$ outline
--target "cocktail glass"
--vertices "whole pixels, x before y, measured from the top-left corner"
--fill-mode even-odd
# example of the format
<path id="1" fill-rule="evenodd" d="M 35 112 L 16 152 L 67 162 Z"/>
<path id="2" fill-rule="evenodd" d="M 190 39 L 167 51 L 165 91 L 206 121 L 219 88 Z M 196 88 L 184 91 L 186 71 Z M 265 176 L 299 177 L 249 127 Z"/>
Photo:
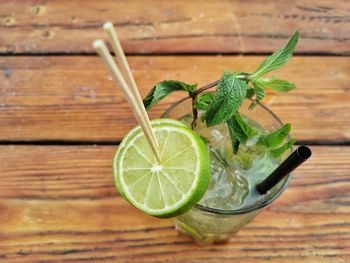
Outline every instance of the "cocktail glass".
<path id="1" fill-rule="evenodd" d="M 257 195 L 256 200 L 248 204 L 231 209 L 218 209 L 198 204 L 193 207 L 187 212 L 175 218 L 175 225 L 177 230 L 188 235 L 194 239 L 196 243 L 201 244 L 223 243 L 228 241 L 231 236 L 256 217 L 261 210 L 279 197 L 286 188 L 291 175 L 289 175 L 263 196 Z M 248 109 L 250 102 L 246 101 L 240 108 L 240 113 L 248 119 L 256 122 L 262 128 L 267 131 L 273 131 L 281 127 L 282 123 L 274 113 L 264 106 L 259 104 L 252 110 Z M 174 104 L 163 113 L 162 117 L 184 120 L 185 118 L 192 120 L 191 107 L 191 99 L 184 99 Z M 207 137 L 212 135 L 211 128 L 204 128 L 202 127 L 198 133 Z M 211 142 L 213 138 L 209 138 Z"/>

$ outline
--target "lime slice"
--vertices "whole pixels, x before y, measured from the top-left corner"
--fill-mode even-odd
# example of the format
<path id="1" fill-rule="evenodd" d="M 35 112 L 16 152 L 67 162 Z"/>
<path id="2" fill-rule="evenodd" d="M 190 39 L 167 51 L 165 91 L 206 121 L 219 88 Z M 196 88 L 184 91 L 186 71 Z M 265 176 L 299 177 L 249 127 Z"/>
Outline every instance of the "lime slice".
<path id="1" fill-rule="evenodd" d="M 128 145 L 128 141 L 132 139 L 137 133 L 141 131 L 141 127 L 138 125 L 129 131 L 122 141 L 119 145 L 117 153 L 115 155 L 113 166 L 114 174 L 116 174 L 115 171 L 115 165 L 117 164 L 116 157 L 118 156 L 118 152 L 120 152 L 124 149 L 125 145 Z M 184 127 L 190 127 L 188 126 L 182 122 L 174 119 L 166 118 L 161 118 L 159 119 L 155 119 L 151 120 L 151 123 L 152 127 L 159 126 L 157 125 L 164 124 L 170 124 L 179 126 Z M 118 180 L 115 180 L 115 184 L 116 188 L 120 195 L 121 195 L 125 198 L 126 198 L 121 189 L 121 187 L 119 187 L 119 183 Z"/>
<path id="2" fill-rule="evenodd" d="M 151 123 L 152 127 L 159 126 L 157 125 L 164 124 L 170 124 L 183 127 L 188 127 L 189 129 L 189 126 L 188 126 L 182 122 L 174 119 L 166 118 L 161 118 L 159 119 L 155 119 L 151 120 Z M 139 132 L 141 131 L 141 127 L 138 125 L 129 131 L 120 144 L 119 143 L 118 151 L 120 151 L 127 145 L 129 140 L 133 137 Z M 117 155 L 118 154 L 114 155 L 117 156 Z"/>
<path id="3" fill-rule="evenodd" d="M 143 133 L 140 129 L 133 129 L 124 139 L 114 158 L 114 174 L 116 186 L 123 197 L 138 209 L 153 216 L 162 217 L 169 217 L 178 215 L 184 213 L 199 201 L 207 190 L 210 176 L 209 161 L 209 155 L 207 147 L 199 136 L 191 130 L 182 125 L 178 125 L 170 122 L 162 121 L 163 123 L 153 124 L 153 129 L 160 147 L 161 164 L 157 163 Z"/>

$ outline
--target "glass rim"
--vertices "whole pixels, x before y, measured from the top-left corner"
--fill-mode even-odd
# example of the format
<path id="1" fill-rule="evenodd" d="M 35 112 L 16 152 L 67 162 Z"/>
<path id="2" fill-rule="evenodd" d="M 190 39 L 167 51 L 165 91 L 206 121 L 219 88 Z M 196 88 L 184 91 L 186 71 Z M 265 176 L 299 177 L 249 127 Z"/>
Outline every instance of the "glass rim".
<path id="1" fill-rule="evenodd" d="M 281 186 L 272 197 L 267 200 L 246 207 L 234 209 L 223 209 L 213 208 L 201 205 L 197 203 L 197 204 L 192 207 L 202 211 L 220 215 L 235 215 L 248 213 L 265 207 L 270 204 L 280 196 L 284 191 L 286 189 L 291 178 L 291 174 L 289 174 Z M 161 116 L 161 118 L 166 118 L 172 110 L 182 103 L 191 98 L 190 97 L 186 97 L 171 105 L 169 108 L 167 108 Z M 275 113 L 274 113 L 268 108 L 259 102 L 258 102 L 256 107 L 260 107 L 271 115 L 274 120 L 281 126 L 283 126 L 282 122 Z"/>

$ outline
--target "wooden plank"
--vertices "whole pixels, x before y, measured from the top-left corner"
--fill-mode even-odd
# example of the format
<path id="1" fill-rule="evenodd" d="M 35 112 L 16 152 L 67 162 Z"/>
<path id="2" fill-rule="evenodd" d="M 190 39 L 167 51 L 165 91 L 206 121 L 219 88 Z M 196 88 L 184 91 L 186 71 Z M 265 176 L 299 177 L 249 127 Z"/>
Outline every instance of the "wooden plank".
<path id="1" fill-rule="evenodd" d="M 288 189 L 275 203 L 267 208 L 251 223 L 234 236 L 228 244 L 202 247 L 195 246 L 188 237 L 177 235 L 171 220 L 156 219 L 143 214 L 135 209 L 115 193 L 111 172 L 111 161 L 115 148 L 110 146 L 0 146 L 0 262 L 77 262 L 96 261 L 119 262 L 157 262 L 161 261 L 182 262 L 257 262 L 349 262 L 350 232 L 350 182 L 348 174 L 350 167 L 350 147 L 336 147 L 314 146 L 312 158 L 296 171 Z"/>
<path id="2" fill-rule="evenodd" d="M 110 20 L 117 26 L 126 51 L 130 53 L 178 53 L 217 52 L 221 53 L 234 52 L 244 53 L 271 52 L 282 45 L 293 31 L 297 29 L 301 30 L 303 39 L 298 47 L 297 52 L 337 54 L 349 54 L 350 40 L 349 36 L 350 32 L 349 21 L 350 1 L 340 1 L 314 0 L 305 2 L 299 1 L 264 1 L 263 5 L 260 0 L 246 1 L 235 0 L 229 1 L 212 0 L 208 1 L 195 0 L 191 1 L 139 1 L 135 0 L 113 1 L 103 0 L 97 1 L 85 0 L 84 5 L 90 8 L 82 8 L 80 1 L 41 1 L 28 0 L 24 1 L 0 1 L 0 22 L 2 26 L 0 40 L 0 52 L 5 53 L 92 52 L 91 40 L 103 37 L 101 26 L 104 22 Z"/>
<path id="3" fill-rule="evenodd" d="M 133 116 L 125 100 L 108 74 L 101 60 L 96 57 L 0 57 L 0 64 L 0 136 L 0 140 L 74 140 L 115 141 L 120 140 L 135 123 Z M 295 83 L 299 88 L 287 94 L 280 94 L 272 99 L 270 107 L 282 120 L 293 124 L 293 135 L 299 140 L 346 141 L 350 140 L 350 122 L 348 116 L 350 95 L 349 91 L 350 75 L 350 58 L 330 57 L 294 57 L 290 64 L 277 72 L 278 76 Z M 200 86 L 213 81 L 220 77 L 224 69 L 248 71 L 253 71 L 264 58 L 256 56 L 243 57 L 229 56 L 150 56 L 144 57 L 134 56 L 129 59 L 142 94 L 146 94 L 156 82 L 166 79 L 176 79 L 191 83 L 196 83 Z M 171 104 L 185 95 L 181 93 L 173 95 L 160 106 L 155 107 L 150 116 L 157 117 Z"/>

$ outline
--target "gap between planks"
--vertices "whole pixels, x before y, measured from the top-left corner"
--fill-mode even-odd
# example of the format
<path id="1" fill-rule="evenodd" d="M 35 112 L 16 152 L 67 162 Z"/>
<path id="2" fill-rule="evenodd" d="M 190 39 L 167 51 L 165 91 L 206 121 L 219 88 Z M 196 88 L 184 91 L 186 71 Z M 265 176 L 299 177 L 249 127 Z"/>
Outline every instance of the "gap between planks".
<path id="1" fill-rule="evenodd" d="M 97 140 L 99 141 L 89 140 L 13 140 L 15 141 L 7 140 L 3 140 L 5 141 L 0 141 L 0 145 L 19 145 L 42 146 L 80 146 L 78 145 L 87 146 L 94 146 L 92 145 L 101 146 L 118 146 L 122 141 Z M 350 146 L 350 141 L 346 140 L 336 140 L 332 141 L 322 140 L 301 140 L 297 141 L 295 145 L 299 145 L 322 146 Z"/>
<path id="2" fill-rule="evenodd" d="M 128 56 L 180 56 L 198 56 L 196 57 L 205 56 L 248 56 L 246 57 L 253 56 L 267 56 L 272 54 L 272 52 L 249 52 L 245 53 L 241 52 L 222 52 L 224 53 L 216 52 L 202 52 L 198 53 L 184 52 L 179 53 L 169 52 L 159 52 L 141 53 L 143 54 L 132 52 L 126 52 L 125 55 Z M 50 57 L 54 56 L 67 57 L 71 57 L 86 56 L 97 57 L 97 53 L 93 52 L 43 52 L 38 52 L 32 53 L 28 52 L 14 53 L 9 52 L 3 53 L 0 52 L 0 57 L 38 57 L 45 56 Z M 339 54 L 335 53 L 315 52 L 299 52 L 293 54 L 293 57 L 311 57 L 315 56 L 326 57 L 350 57 L 350 53 L 345 53 Z M 115 53 L 111 50 L 110 50 L 113 55 Z"/>

